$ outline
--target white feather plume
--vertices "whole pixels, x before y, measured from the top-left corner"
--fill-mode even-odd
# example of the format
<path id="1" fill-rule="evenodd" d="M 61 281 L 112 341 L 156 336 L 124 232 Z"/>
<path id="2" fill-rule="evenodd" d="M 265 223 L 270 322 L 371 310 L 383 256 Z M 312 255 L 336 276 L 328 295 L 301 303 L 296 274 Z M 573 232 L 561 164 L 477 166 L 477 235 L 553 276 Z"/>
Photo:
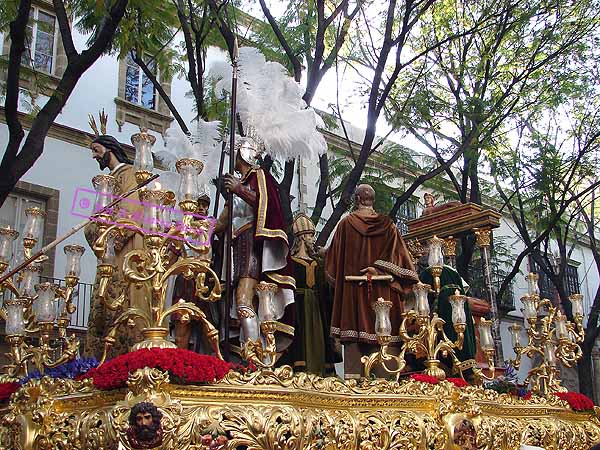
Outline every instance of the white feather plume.
<path id="1" fill-rule="evenodd" d="M 326 151 L 327 146 L 324 138 L 317 128 L 323 126 L 323 122 L 312 108 L 308 108 L 302 97 L 303 93 L 301 87 L 287 73 L 286 69 L 278 62 L 268 62 L 258 49 L 251 47 L 241 47 L 239 53 L 238 68 L 239 66 L 238 83 L 237 109 L 245 129 L 252 126 L 258 135 L 264 142 L 268 155 L 285 159 L 299 158 L 314 159 Z M 217 82 L 216 86 L 217 92 L 231 92 L 230 79 L 230 73 L 221 62 L 212 66 L 209 72 Z"/>
<path id="2" fill-rule="evenodd" d="M 168 185 L 168 189 L 177 192 L 179 179 L 175 166 L 178 159 L 185 158 L 191 158 L 199 160 L 205 165 L 199 176 L 199 185 L 211 185 L 211 180 L 218 176 L 218 172 L 221 150 L 221 121 L 207 122 L 201 119 L 191 121 L 189 128 L 191 134 L 188 137 L 174 121 L 165 134 L 166 150 L 158 152 L 155 155 L 169 170 L 161 173 L 161 179 Z"/>

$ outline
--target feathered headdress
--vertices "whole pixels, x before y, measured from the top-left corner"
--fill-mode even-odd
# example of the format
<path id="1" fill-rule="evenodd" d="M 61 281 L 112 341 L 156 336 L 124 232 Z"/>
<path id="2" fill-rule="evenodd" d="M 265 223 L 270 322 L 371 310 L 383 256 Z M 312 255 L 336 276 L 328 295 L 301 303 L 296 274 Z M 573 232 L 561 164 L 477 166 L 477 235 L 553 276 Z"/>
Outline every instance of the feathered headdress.
<path id="1" fill-rule="evenodd" d="M 239 52 L 239 65 L 237 107 L 244 129 L 253 128 L 264 144 L 266 153 L 274 157 L 279 156 L 287 160 L 298 157 L 313 159 L 326 151 L 327 146 L 324 138 L 317 128 L 323 126 L 323 122 L 313 109 L 308 107 L 302 97 L 302 91 L 298 83 L 293 80 L 282 65 L 276 62 L 268 62 L 258 49 L 250 47 L 242 47 Z M 222 61 L 212 65 L 208 76 L 217 82 L 215 88 L 218 94 L 224 92 L 230 93 L 231 67 Z"/>

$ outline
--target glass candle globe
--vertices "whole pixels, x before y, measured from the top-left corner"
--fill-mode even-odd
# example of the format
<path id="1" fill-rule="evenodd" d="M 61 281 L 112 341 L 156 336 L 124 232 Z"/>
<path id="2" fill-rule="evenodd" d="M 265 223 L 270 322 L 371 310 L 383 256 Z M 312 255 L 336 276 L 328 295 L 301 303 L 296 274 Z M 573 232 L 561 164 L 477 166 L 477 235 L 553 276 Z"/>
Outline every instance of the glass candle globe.
<path id="1" fill-rule="evenodd" d="M 19 235 L 17 231 L 8 227 L 0 227 L 0 263 L 10 264 L 13 254 L 13 243 Z"/>
<path id="2" fill-rule="evenodd" d="M 514 324 L 508 327 L 511 337 L 511 341 L 513 348 L 521 346 L 520 333 L 522 329 L 521 325 L 516 324 Z"/>
<path id="3" fill-rule="evenodd" d="M 480 346 L 481 350 L 489 350 L 494 349 L 494 344 L 491 331 L 492 322 L 482 318 L 479 324 Z"/>
<path id="4" fill-rule="evenodd" d="M 135 148 L 136 154 L 135 152 L 134 167 L 136 171 L 143 171 L 152 172 L 154 168 L 152 152 L 152 148 L 156 140 L 156 138 L 146 132 L 140 132 L 131 136 L 131 141 Z"/>
<path id="5" fill-rule="evenodd" d="M 568 320 L 564 314 L 558 313 L 555 318 L 555 331 L 557 339 L 568 339 L 569 335 L 566 322 Z"/>
<path id="6" fill-rule="evenodd" d="M 163 226 L 168 229 L 171 225 L 173 219 L 172 214 L 173 216 L 173 209 L 176 205 L 176 197 L 174 192 L 170 191 L 165 191 L 165 193 L 162 210 L 162 216 Z"/>
<path id="7" fill-rule="evenodd" d="M 392 331 L 392 327 L 390 317 L 390 310 L 392 306 L 392 301 L 387 301 L 382 298 L 378 298 L 376 302 L 373 303 L 372 307 L 375 312 L 375 332 L 377 336 L 390 336 Z"/>
<path id="8" fill-rule="evenodd" d="M 106 243 L 103 256 L 98 262 L 101 264 L 109 264 L 114 266 L 116 261 L 115 246 L 115 235 L 119 232 L 115 231 L 109 233 L 106 239 Z"/>
<path id="9" fill-rule="evenodd" d="M 429 247 L 428 264 L 430 267 L 435 266 L 443 266 L 444 262 L 442 250 L 443 244 L 443 240 L 436 237 L 435 235 L 429 242 Z"/>
<path id="10" fill-rule="evenodd" d="M 93 176 L 92 184 L 97 194 L 95 200 L 94 211 L 98 211 L 107 206 L 112 201 L 113 201 L 116 194 L 117 185 L 117 181 L 114 176 L 103 174 Z M 107 215 L 112 215 L 111 212 L 107 211 Z"/>
<path id="11" fill-rule="evenodd" d="M 41 237 L 42 233 L 42 229 L 44 218 L 46 217 L 46 213 L 37 207 L 33 207 L 26 210 L 26 222 L 23 229 L 22 236 L 25 239 L 32 239 L 38 241 Z"/>
<path id="12" fill-rule="evenodd" d="M 554 343 L 550 341 L 549 341 L 545 343 L 544 348 L 544 357 L 547 363 L 551 366 L 556 366 L 556 348 Z"/>
<path id="13" fill-rule="evenodd" d="M 153 233 L 158 233 L 163 231 L 162 219 L 163 219 L 162 205 L 164 200 L 165 191 L 157 191 L 145 190 L 139 192 L 140 199 L 143 204 L 143 222 L 142 227 L 146 232 Z"/>
<path id="14" fill-rule="evenodd" d="M 528 319 L 532 319 L 537 317 L 537 311 L 535 298 L 529 295 L 524 295 L 521 299 L 523 306 L 522 311 L 525 321 Z"/>
<path id="15" fill-rule="evenodd" d="M 22 297 L 30 297 L 30 298 L 35 296 L 35 287 L 40 281 L 40 277 L 42 269 L 41 265 L 35 264 L 30 264 L 24 268 L 22 272 L 22 277 L 19 286 Z"/>
<path id="16" fill-rule="evenodd" d="M 26 307 L 27 300 L 18 298 L 17 299 L 5 300 L 4 305 L 6 309 L 6 314 L 7 318 L 5 326 L 5 331 L 6 335 L 17 335 L 21 336 L 25 334 L 24 308 Z"/>
<path id="17" fill-rule="evenodd" d="M 583 295 L 581 294 L 572 294 L 572 295 L 568 297 L 571 302 L 572 306 L 572 313 L 574 317 L 583 317 L 584 313 L 583 308 Z"/>
<path id="18" fill-rule="evenodd" d="M 177 160 L 176 168 L 180 176 L 180 182 L 178 192 L 180 202 L 186 200 L 196 201 L 200 192 L 198 177 L 203 168 L 203 163 L 199 160 L 188 158 Z"/>
<path id="19" fill-rule="evenodd" d="M 66 276 L 79 277 L 81 272 L 81 258 L 85 251 L 84 247 L 80 245 L 68 245 L 64 247 L 64 252 L 67 258 L 65 272 Z"/>
<path id="20" fill-rule="evenodd" d="M 35 310 L 36 320 L 39 322 L 53 322 L 56 318 L 56 308 L 55 299 L 57 286 L 48 282 L 35 285 L 35 289 L 38 296 L 35 302 Z"/>
<path id="21" fill-rule="evenodd" d="M 267 283 L 263 281 L 257 284 L 256 290 L 259 300 L 258 317 L 261 322 L 266 321 L 270 321 L 275 319 L 274 306 L 274 296 L 278 289 L 277 285 L 272 283 Z"/>
<path id="22" fill-rule="evenodd" d="M 449 299 L 452 309 L 452 320 L 453 324 L 465 324 L 466 322 L 465 304 L 466 296 L 460 294 L 460 292 L 458 289 L 455 291 L 455 295 L 450 296 Z"/>
<path id="23" fill-rule="evenodd" d="M 429 316 L 430 312 L 429 304 L 428 295 L 431 289 L 430 285 L 418 282 L 413 287 L 413 291 L 415 295 L 415 300 L 417 312 L 420 317 L 425 317 Z"/>
<path id="24" fill-rule="evenodd" d="M 527 277 L 528 287 L 528 295 L 533 296 L 539 295 L 539 289 L 538 284 L 539 276 L 535 273 L 529 273 Z"/>

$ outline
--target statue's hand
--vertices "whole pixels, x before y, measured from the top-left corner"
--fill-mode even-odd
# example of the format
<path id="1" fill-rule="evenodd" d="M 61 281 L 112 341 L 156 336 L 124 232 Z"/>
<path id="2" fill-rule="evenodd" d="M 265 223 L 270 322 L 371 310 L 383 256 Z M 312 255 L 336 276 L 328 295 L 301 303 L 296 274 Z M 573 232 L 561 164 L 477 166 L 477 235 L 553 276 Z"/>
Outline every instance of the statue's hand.
<path id="1" fill-rule="evenodd" d="M 238 192 L 241 186 L 239 179 L 234 176 L 230 174 L 225 174 L 223 177 L 225 187 L 227 190 L 235 193 Z"/>
<path id="2" fill-rule="evenodd" d="M 371 266 L 369 266 L 359 271 L 363 274 L 378 275 L 380 274 L 380 271 L 377 269 Z"/>
<path id="3" fill-rule="evenodd" d="M 315 253 L 320 257 L 323 258 L 325 257 L 328 249 L 320 246 L 315 246 L 314 249 Z"/>

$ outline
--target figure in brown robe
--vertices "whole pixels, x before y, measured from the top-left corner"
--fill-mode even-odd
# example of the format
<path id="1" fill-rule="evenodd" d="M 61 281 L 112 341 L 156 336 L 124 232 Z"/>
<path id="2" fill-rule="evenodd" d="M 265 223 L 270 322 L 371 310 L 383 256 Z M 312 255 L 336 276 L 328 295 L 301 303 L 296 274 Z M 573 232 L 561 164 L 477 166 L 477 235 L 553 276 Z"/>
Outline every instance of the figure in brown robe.
<path id="1" fill-rule="evenodd" d="M 344 370 L 346 379 L 360 377 L 361 369 L 360 356 L 372 352 L 376 348 L 377 340 L 374 327 L 375 316 L 371 304 L 380 297 L 392 301 L 391 315 L 392 331 L 391 343 L 401 343 L 397 334 L 401 320 L 404 298 L 411 293 L 411 288 L 418 280 L 410 254 L 397 228 L 389 217 L 375 213 L 373 207 L 375 192 L 371 186 L 362 184 L 356 189 L 355 198 L 356 210 L 339 222 L 331 245 L 326 253 L 325 268 L 328 280 L 334 287 L 334 298 L 331 328 L 331 335 L 344 343 Z M 365 282 L 361 284 L 344 280 L 346 276 L 366 274 L 376 275 L 393 275 L 393 282 L 373 282 L 369 293 L 369 283 Z"/>

